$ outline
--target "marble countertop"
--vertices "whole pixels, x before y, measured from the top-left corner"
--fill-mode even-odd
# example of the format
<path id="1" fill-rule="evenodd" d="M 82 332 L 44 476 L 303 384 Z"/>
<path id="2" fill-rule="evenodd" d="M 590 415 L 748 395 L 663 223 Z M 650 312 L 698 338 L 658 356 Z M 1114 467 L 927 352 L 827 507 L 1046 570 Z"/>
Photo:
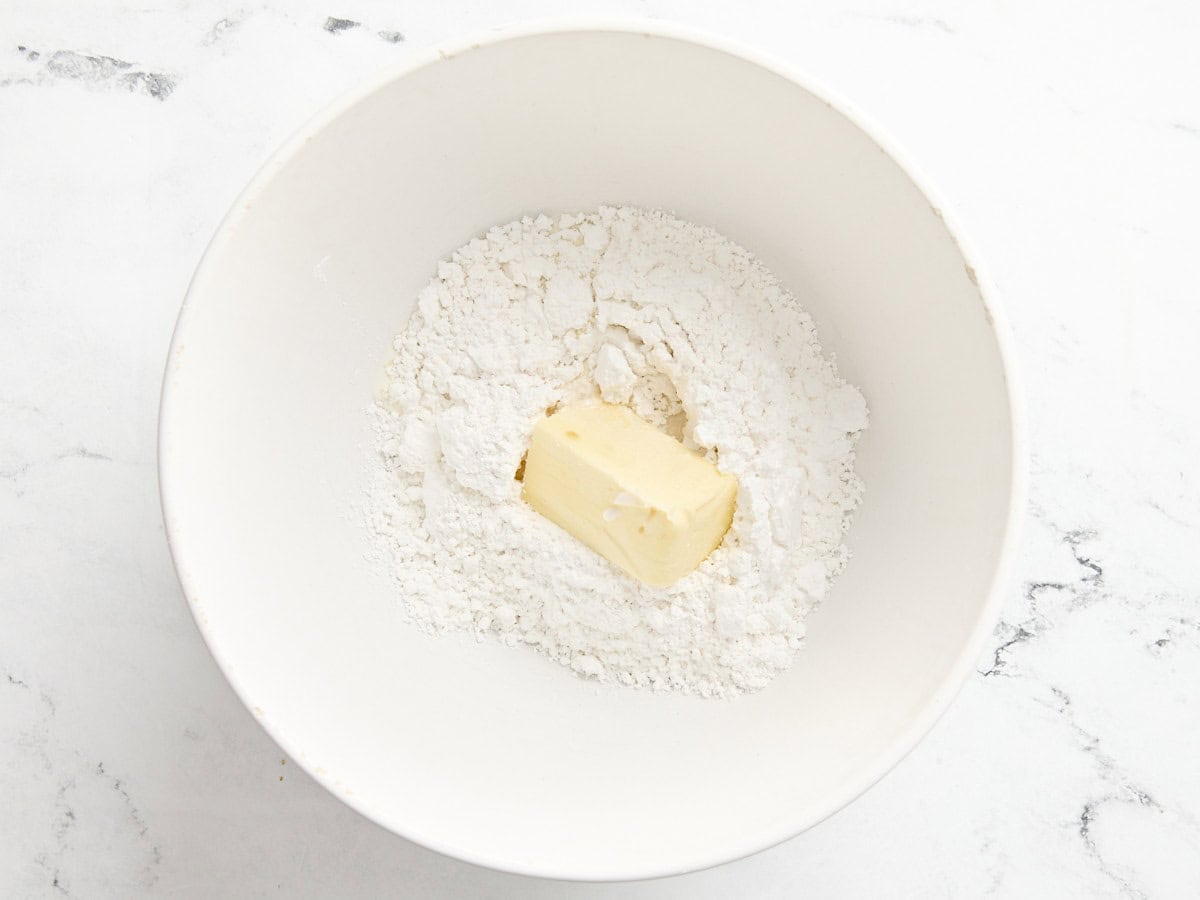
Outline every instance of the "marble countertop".
<path id="1" fill-rule="evenodd" d="M 13 897 L 256 896 L 550 897 L 1179 897 L 1200 895 L 1200 399 L 1200 302 L 1200 7 L 1180 0 L 1095 4 L 870 0 L 807 3 L 626 0 L 590 4 L 590 12 L 673 19 L 725 34 L 785 58 L 854 101 L 894 135 L 942 191 L 985 258 L 1012 320 L 1027 385 L 1033 455 L 1027 528 L 1000 625 L 957 703 L 913 754 L 861 799 L 811 832 L 747 860 L 681 878 L 625 886 L 567 885 L 491 873 L 414 846 L 361 819 L 292 766 L 233 696 L 209 656 L 182 600 L 163 539 L 155 472 L 156 413 L 164 354 L 188 278 L 222 213 L 269 152 L 314 111 L 376 69 L 461 32 L 560 12 L 549 0 L 404 5 L 376 0 L 113 0 L 9 0 L 0 11 L 0 570 L 0 894 Z"/>

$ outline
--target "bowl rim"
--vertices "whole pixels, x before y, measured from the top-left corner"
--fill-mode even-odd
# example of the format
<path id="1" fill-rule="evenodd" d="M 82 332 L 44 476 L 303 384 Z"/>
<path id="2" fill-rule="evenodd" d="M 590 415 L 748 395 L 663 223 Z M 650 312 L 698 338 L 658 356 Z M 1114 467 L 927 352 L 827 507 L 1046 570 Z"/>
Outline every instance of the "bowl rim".
<path id="1" fill-rule="evenodd" d="M 256 721 L 276 744 L 318 784 L 365 819 L 421 846 L 464 862 L 512 874 L 570 881 L 615 882 L 660 878 L 698 871 L 747 857 L 785 842 L 825 820 L 859 797 L 903 760 L 931 730 L 963 688 L 997 622 L 1016 549 L 1027 496 L 1028 454 L 1026 415 L 1013 335 L 994 286 L 974 247 L 943 198 L 889 133 L 848 99 L 782 60 L 741 42 L 677 22 L 625 17 L 576 16 L 548 18 L 498 26 L 435 43 L 361 81 L 307 120 L 261 166 L 220 221 L 202 255 L 184 297 L 169 346 L 161 388 L 157 444 L 159 494 L 168 550 L 193 620 L 219 670 L 248 711 L 255 708 L 246 685 L 241 683 L 194 603 L 195 585 L 173 525 L 175 502 L 168 471 L 170 451 L 164 438 L 175 411 L 172 388 L 175 364 L 186 341 L 192 306 L 209 276 L 209 270 L 257 196 L 311 138 L 357 104 L 389 84 L 416 71 L 484 47 L 516 39 L 568 33 L 609 32 L 675 40 L 723 53 L 782 77 L 828 105 L 866 135 L 900 168 L 944 223 L 978 289 L 998 349 L 1006 388 L 1011 436 L 1011 479 L 1004 534 L 987 595 L 971 633 L 939 687 L 892 745 L 825 804 L 796 817 L 790 824 L 754 832 L 722 851 L 667 865 L 620 864 L 583 870 L 554 864 L 526 865 L 426 835 L 416 823 L 399 821 L 358 795 L 346 796 L 327 774 L 308 765 L 281 729 L 255 714 Z"/>

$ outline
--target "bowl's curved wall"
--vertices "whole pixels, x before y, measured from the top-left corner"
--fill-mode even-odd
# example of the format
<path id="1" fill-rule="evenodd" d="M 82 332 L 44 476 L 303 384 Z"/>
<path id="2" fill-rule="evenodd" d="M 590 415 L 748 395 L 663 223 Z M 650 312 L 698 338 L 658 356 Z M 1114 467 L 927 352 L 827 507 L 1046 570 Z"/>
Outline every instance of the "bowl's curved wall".
<path id="1" fill-rule="evenodd" d="M 529 34 L 448 55 L 364 93 L 270 164 L 219 232 L 193 283 L 169 362 L 161 427 L 161 475 L 167 524 L 182 583 L 212 650 L 244 701 L 301 764 L 360 811 L 415 840 L 483 864 L 544 875 L 601 878 L 645 876 L 701 867 L 762 848 L 808 826 L 853 797 L 905 753 L 954 692 L 990 620 L 989 594 L 1002 555 L 1014 486 L 1014 427 L 1001 349 L 976 279 L 938 212 L 889 154 L 830 104 L 777 73 L 725 51 L 670 37 L 612 30 Z M 437 260 L 481 229 L 531 211 L 590 209 L 602 203 L 660 206 L 716 228 L 756 252 L 807 305 L 845 377 L 865 390 L 873 416 L 858 456 L 868 495 L 850 537 L 856 558 L 826 605 L 810 619 L 810 638 L 794 669 L 760 694 L 724 704 L 604 688 L 575 679 L 529 650 L 424 638 L 401 624 L 398 600 L 363 559 L 369 544 L 359 508 L 373 446 L 366 413 L 390 344 Z"/>

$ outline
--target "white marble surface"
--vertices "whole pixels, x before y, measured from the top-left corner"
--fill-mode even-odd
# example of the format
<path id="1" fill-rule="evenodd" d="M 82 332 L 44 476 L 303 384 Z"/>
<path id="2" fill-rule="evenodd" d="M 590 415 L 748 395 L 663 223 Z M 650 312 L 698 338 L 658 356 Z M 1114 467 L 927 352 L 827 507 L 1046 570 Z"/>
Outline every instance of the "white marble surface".
<path id="1" fill-rule="evenodd" d="M 155 424 L 163 356 L 188 277 L 224 209 L 271 149 L 317 108 L 378 67 L 462 31 L 560 12 L 549 0 L 509 0 L 494 4 L 399 4 L 370 0 L 7 0 L 0 8 L 0 895 L 16 897 L 255 896 L 552 897 L 1183 897 L 1200 895 L 1200 404 L 1196 336 L 1200 329 L 1200 7 L 1185 1 L 1074 4 L 1003 0 L 968 5 L 939 0 L 695 3 L 655 0 L 593 3 L 589 11 L 676 19 L 730 35 L 788 59 L 853 100 L 893 133 L 942 190 L 981 250 L 1007 304 L 1026 371 L 1033 445 L 1031 502 L 1023 550 L 992 646 L 952 710 L 907 760 L 866 796 L 812 832 L 753 858 L 693 876 L 628 886 L 564 885 L 489 873 L 408 844 L 361 819 L 288 764 L 223 682 L 188 617 L 164 545 L 155 481 Z"/>

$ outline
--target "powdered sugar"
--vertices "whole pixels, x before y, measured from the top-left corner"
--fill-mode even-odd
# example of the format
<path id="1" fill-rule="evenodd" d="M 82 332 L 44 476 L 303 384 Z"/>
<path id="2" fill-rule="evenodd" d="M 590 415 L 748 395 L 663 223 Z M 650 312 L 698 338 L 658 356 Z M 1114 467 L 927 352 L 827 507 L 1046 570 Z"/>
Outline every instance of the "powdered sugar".
<path id="1" fill-rule="evenodd" d="M 867 420 L 866 403 L 822 354 L 811 320 L 771 274 L 745 250 L 707 229 L 658 212 L 604 207 L 594 214 L 528 218 L 492 230 L 454 253 L 420 295 L 410 323 L 397 339 L 380 412 L 384 469 L 378 481 L 373 527 L 388 551 L 398 590 L 414 622 L 430 631 L 464 630 L 530 644 L 584 676 L 713 697 L 761 687 L 789 664 L 804 635 L 803 620 L 847 561 L 842 539 L 863 488 L 853 472 L 853 444 Z M 625 405 L 739 478 L 738 510 L 723 543 L 696 571 L 668 588 L 652 588 L 631 578 L 525 505 L 516 478 L 533 426 L 550 408 L 600 398 Z"/>

